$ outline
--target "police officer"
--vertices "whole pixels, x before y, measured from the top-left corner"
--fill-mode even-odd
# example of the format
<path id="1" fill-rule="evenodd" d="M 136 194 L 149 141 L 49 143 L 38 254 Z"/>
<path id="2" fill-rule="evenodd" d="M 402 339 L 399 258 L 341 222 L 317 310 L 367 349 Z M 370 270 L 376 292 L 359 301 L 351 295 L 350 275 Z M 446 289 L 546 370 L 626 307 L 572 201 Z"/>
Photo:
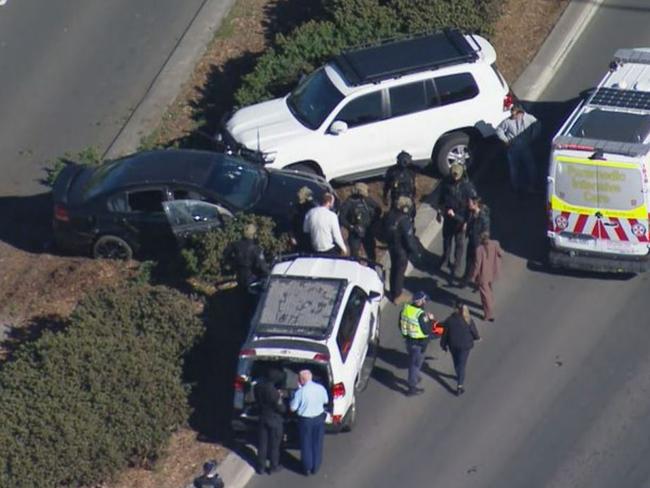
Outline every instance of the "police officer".
<path id="1" fill-rule="evenodd" d="M 407 298 L 403 292 L 404 276 L 409 258 L 419 260 L 421 245 L 414 233 L 412 221 L 409 217 L 413 203 L 409 197 L 401 196 L 385 216 L 384 223 L 384 232 L 391 260 L 390 279 L 390 294 L 394 303 L 403 303 Z"/>
<path id="2" fill-rule="evenodd" d="M 291 241 L 297 252 L 311 252 L 311 244 L 309 235 L 303 231 L 303 225 L 305 217 L 308 211 L 315 207 L 315 203 L 313 199 L 313 192 L 308 186 L 302 186 L 297 193 L 297 202 L 293 210 L 291 218 L 291 224 L 292 228 L 291 235 Z"/>
<path id="3" fill-rule="evenodd" d="M 385 205 L 389 203 L 394 206 L 399 198 L 403 196 L 410 198 L 414 203 L 416 194 L 416 188 L 415 183 L 416 179 L 416 175 L 411 166 L 412 161 L 412 157 L 407 151 L 401 151 L 397 156 L 396 164 L 388 169 L 385 176 L 383 191 L 383 197 Z M 414 205 L 411 210 L 414 217 L 415 211 Z"/>
<path id="4" fill-rule="evenodd" d="M 266 261 L 262 250 L 255 240 L 257 229 L 254 224 L 247 224 L 243 230 L 243 237 L 231 245 L 225 253 L 227 261 L 236 272 L 237 286 L 242 290 L 247 290 L 249 285 L 257 279 L 268 275 L 269 271 L 269 267 Z"/>
<path id="5" fill-rule="evenodd" d="M 266 470 L 267 457 L 270 464 L 269 474 L 279 471 L 281 467 L 279 463 L 281 446 L 284 428 L 284 416 L 286 409 L 281 389 L 286 381 L 286 372 L 276 368 L 271 368 L 267 373 L 266 378 L 255 385 L 254 390 L 255 398 L 259 408 L 257 465 L 256 470 L 258 474 L 263 474 Z"/>
<path id="6" fill-rule="evenodd" d="M 480 238 L 481 234 L 490 232 L 490 216 L 489 209 L 482 201 L 478 195 L 472 194 L 468 199 L 467 205 L 468 207 L 468 216 L 466 236 L 467 236 L 467 244 L 466 263 L 462 286 L 464 287 L 468 285 L 472 274 L 476 258 L 476 250 L 480 243 Z"/>
<path id="7" fill-rule="evenodd" d="M 224 488 L 224 483 L 217 472 L 217 467 L 218 465 L 216 460 L 212 460 L 207 462 L 203 466 L 203 474 L 200 476 L 194 479 L 193 484 L 194 488 Z"/>
<path id="8" fill-rule="evenodd" d="M 435 318 L 433 314 L 422 310 L 429 297 L 423 291 L 419 291 L 414 294 L 412 303 L 403 306 L 400 316 L 400 331 L 406 342 L 406 347 L 409 357 L 408 381 L 409 389 L 406 395 L 411 396 L 421 394 L 424 390 L 416 386 L 421 380 L 420 371 L 425 358 L 425 354 L 433 331 L 432 329 Z"/>
<path id="9" fill-rule="evenodd" d="M 452 284 L 456 275 L 456 271 L 462 261 L 465 244 L 465 233 L 467 228 L 468 210 L 467 203 L 469 197 L 476 194 L 474 186 L 465 176 L 465 167 L 461 164 L 455 163 L 451 165 L 449 175 L 443 179 L 439 195 L 437 221 L 443 221 L 443 254 L 440 261 L 439 266 L 448 265 L 450 273 L 449 284 Z M 454 245 L 454 263 L 451 262 L 450 257 L 452 245 Z"/>
<path id="10" fill-rule="evenodd" d="M 342 226 L 348 230 L 348 241 L 350 248 L 350 255 L 354 257 L 359 257 L 359 252 L 362 245 L 370 262 L 376 260 L 375 243 L 376 231 L 375 233 L 376 225 L 381 217 L 381 207 L 374 199 L 368 196 L 368 186 L 364 183 L 355 183 L 352 194 L 341 206 L 339 217 Z"/>

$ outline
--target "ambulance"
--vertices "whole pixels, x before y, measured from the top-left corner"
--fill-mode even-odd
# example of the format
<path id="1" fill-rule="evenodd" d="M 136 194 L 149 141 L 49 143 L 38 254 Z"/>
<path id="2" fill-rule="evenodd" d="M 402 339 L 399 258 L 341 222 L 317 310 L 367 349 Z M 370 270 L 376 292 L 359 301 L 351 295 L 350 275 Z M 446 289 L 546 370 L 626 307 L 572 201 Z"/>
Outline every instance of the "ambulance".
<path id="1" fill-rule="evenodd" d="M 551 266 L 600 272 L 638 273 L 648 270 L 650 255 L 648 175 L 650 163 L 650 48 L 618 50 L 604 78 L 588 97 L 574 110 L 552 141 L 547 191 L 549 262 Z"/>

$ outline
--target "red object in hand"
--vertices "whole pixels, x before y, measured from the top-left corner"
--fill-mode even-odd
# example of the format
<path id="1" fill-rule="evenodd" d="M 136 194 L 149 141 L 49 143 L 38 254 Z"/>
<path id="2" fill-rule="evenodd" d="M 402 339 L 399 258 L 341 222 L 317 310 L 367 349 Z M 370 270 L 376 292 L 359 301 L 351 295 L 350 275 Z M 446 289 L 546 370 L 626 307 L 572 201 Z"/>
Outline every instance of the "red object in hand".
<path id="1" fill-rule="evenodd" d="M 435 321 L 432 326 L 432 330 L 433 334 L 437 336 L 441 336 L 442 335 L 444 331 L 444 327 L 439 322 Z"/>

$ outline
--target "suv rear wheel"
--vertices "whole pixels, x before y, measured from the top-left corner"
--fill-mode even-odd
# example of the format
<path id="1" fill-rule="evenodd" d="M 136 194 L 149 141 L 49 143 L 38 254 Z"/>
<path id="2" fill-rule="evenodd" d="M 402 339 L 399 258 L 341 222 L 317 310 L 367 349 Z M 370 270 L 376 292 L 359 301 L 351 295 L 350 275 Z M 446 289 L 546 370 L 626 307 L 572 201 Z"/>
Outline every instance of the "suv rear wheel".
<path id="1" fill-rule="evenodd" d="M 471 138 L 466 132 L 453 132 L 441 138 L 433 155 L 433 160 L 441 176 L 448 176 L 451 164 L 458 163 L 463 164 L 466 168 L 470 167 L 473 161 L 473 157 L 471 147 Z"/>
<path id="2" fill-rule="evenodd" d="M 119 237 L 111 235 L 103 235 L 95 243 L 92 250 L 94 258 L 124 260 L 131 260 L 133 256 L 133 251 L 130 245 L 126 241 Z"/>

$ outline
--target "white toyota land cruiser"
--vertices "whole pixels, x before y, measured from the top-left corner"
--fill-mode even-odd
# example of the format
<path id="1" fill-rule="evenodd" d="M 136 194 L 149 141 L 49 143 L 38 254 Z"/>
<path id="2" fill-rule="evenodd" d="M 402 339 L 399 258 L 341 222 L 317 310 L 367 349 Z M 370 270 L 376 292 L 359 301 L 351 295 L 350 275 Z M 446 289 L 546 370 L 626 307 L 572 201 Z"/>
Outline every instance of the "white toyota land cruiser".
<path id="1" fill-rule="evenodd" d="M 331 431 L 350 430 L 355 420 L 356 412 L 356 394 L 367 386 L 377 352 L 379 341 L 380 303 L 383 296 L 382 268 L 367 266 L 351 258 L 288 256 L 285 260 L 275 264 L 265 285 L 252 321 L 249 335 L 240 352 L 235 384 L 233 428 L 235 432 L 248 431 L 257 424 L 258 414 L 254 396 L 254 385 L 260 379 L 264 378 L 270 367 L 286 372 L 286 381 L 282 388 L 283 397 L 288 404 L 298 386 L 298 372 L 303 369 L 310 369 L 316 382 L 321 383 L 329 393 L 326 426 Z"/>
<path id="2" fill-rule="evenodd" d="M 395 162 L 396 155 L 403 149 L 412 154 L 415 163 L 423 166 L 433 161 L 442 174 L 447 174 L 450 163 L 460 162 L 470 166 L 474 143 L 495 133 L 495 128 L 509 113 L 513 98 L 506 82 L 495 66 L 496 52 L 487 40 L 477 35 L 464 35 L 454 29 L 443 32 L 381 44 L 345 52 L 307 77 L 287 96 L 242 108 L 226 120 L 216 138 L 228 150 L 246 155 L 260 154 L 266 164 L 279 168 L 288 168 L 320 174 L 330 180 L 348 180 L 380 175 Z"/>

